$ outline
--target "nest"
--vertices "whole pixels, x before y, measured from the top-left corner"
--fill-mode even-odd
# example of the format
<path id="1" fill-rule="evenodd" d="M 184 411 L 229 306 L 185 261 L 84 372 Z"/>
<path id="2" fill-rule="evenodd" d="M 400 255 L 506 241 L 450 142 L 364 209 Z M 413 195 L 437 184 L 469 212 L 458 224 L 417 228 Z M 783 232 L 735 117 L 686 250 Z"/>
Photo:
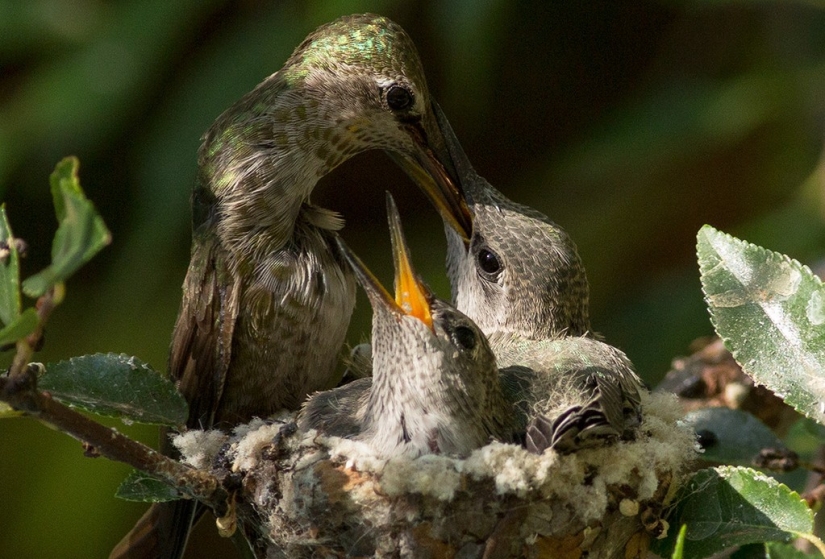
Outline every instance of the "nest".
<path id="1" fill-rule="evenodd" d="M 236 429 L 232 436 L 214 432 L 192 431 L 175 439 L 189 463 L 237 479 L 237 516 L 258 557 L 426 557 L 455 559 L 537 557 L 579 558 L 644 557 L 651 539 L 665 536 L 669 527 L 663 516 L 695 457 L 696 447 L 693 431 L 680 424 L 675 396 L 651 393 L 643 401 L 644 418 L 636 439 L 565 455 L 549 450 L 538 456 L 512 444 L 491 443 L 463 459 L 435 455 L 385 460 L 377 459 L 366 445 L 355 441 L 297 432 L 291 415 L 268 421 L 258 420 Z"/>

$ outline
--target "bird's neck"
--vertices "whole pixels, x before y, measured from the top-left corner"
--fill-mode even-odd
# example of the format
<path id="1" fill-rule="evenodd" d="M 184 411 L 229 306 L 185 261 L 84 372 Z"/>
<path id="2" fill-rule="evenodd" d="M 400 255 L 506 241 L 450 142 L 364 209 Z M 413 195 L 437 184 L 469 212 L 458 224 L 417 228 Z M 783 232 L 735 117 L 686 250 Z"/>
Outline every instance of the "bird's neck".
<path id="1" fill-rule="evenodd" d="M 376 327 L 382 318 L 376 314 L 373 318 L 373 383 L 364 412 L 364 437 L 379 454 L 387 457 L 401 455 L 415 456 L 432 452 L 432 446 L 439 421 L 436 408 L 430 400 L 432 388 L 435 383 L 432 374 L 441 357 L 437 349 L 405 331 L 396 330 L 395 335 L 388 336 Z"/>
<path id="2" fill-rule="evenodd" d="M 385 356 L 382 349 L 374 345 L 373 383 L 364 416 L 365 421 L 364 432 L 368 433 L 371 445 L 384 455 L 390 456 L 402 454 L 412 456 L 433 453 L 464 455 L 486 443 L 491 431 L 481 415 L 490 411 L 489 405 L 502 405 L 496 397 L 503 398 L 499 390 L 489 401 L 490 394 L 483 394 L 484 402 L 475 401 L 479 395 L 468 391 L 466 387 L 452 384 L 443 378 L 442 371 L 451 356 L 445 356 L 442 349 L 426 344 L 417 347 L 394 340 Z M 398 347 L 406 347 L 406 356 L 398 355 Z"/>
<path id="3" fill-rule="evenodd" d="M 206 134 L 200 152 L 200 182 L 214 197 L 213 223 L 223 246 L 236 260 L 254 264 L 287 244 L 318 180 L 343 160 L 330 156 L 329 141 L 336 123 L 308 117 L 317 110 L 317 101 L 308 100 L 288 89 L 275 89 L 274 97 L 267 99 L 253 91 L 220 117 Z"/>

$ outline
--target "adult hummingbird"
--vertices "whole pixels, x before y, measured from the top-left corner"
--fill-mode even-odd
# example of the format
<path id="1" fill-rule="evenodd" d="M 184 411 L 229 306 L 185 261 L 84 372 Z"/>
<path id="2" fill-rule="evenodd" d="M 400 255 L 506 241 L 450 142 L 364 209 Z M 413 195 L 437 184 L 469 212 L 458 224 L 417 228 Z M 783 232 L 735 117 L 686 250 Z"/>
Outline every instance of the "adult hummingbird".
<path id="1" fill-rule="evenodd" d="M 506 399 L 494 356 L 483 334 L 473 322 L 447 302 L 435 297 L 415 273 L 401 227 L 400 218 L 392 198 L 388 194 L 387 205 L 394 257 L 395 297 L 390 295 L 354 253 L 339 240 L 341 251 L 350 263 L 373 308 L 372 337 L 372 378 L 359 379 L 336 389 L 315 394 L 306 402 L 299 419 L 299 427 L 305 430 L 314 428 L 328 435 L 351 438 L 365 442 L 381 457 L 412 456 L 434 453 L 463 456 L 493 440 L 510 441 L 517 427 L 512 404 Z"/>
<path id="2" fill-rule="evenodd" d="M 343 222 L 336 213 L 310 204 L 309 197 L 319 178 L 361 150 L 384 149 L 424 186 L 425 193 L 449 223 L 458 218 L 457 229 L 466 228 L 467 211 L 451 177 L 443 136 L 435 120 L 423 70 L 411 38 L 396 24 L 384 17 L 367 14 L 340 18 L 315 30 L 300 44 L 282 67 L 219 116 L 203 137 L 198 159 L 199 173 L 192 195 L 193 239 L 191 257 L 170 350 L 169 370 L 189 404 L 188 428 L 225 428 L 283 409 L 297 409 L 309 393 L 336 385 L 335 367 L 355 301 L 355 280 L 335 240 Z M 181 557 L 196 506 L 190 500 L 154 505 L 112 553 L 111 557 Z M 174 454 L 165 433 L 160 446 L 165 453 Z"/>
<path id="3" fill-rule="evenodd" d="M 448 244 L 447 268 L 456 307 L 478 324 L 489 340 L 503 373 L 520 369 L 532 372 L 529 388 L 521 396 L 531 412 L 526 436 L 528 448 L 537 453 L 551 446 L 564 453 L 607 440 L 630 436 L 639 421 L 641 381 L 636 375 L 629 360 L 621 351 L 594 338 L 590 331 L 588 285 L 584 268 L 574 243 L 562 229 L 537 210 L 511 201 L 475 172 L 443 113 L 434 105 L 437 120 L 446 140 L 453 167 L 469 210 L 471 228 L 465 229 L 456 219 L 444 221 Z"/>

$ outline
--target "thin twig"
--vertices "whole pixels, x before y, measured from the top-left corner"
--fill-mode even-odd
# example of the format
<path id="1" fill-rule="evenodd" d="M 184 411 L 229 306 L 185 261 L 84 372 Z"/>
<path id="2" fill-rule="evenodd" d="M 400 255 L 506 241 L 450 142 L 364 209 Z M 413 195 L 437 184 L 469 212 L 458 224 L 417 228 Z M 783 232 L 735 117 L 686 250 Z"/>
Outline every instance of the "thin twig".
<path id="1" fill-rule="evenodd" d="M 17 341 L 16 346 L 16 352 L 9 370 L 9 374 L 12 378 L 16 378 L 24 374 L 34 352 L 41 348 L 45 326 L 52 312 L 62 301 L 65 295 L 65 286 L 62 282 L 56 284 L 43 295 L 39 297 L 35 305 L 39 321 L 38 325 L 31 334 Z"/>
<path id="2" fill-rule="evenodd" d="M 36 305 L 39 323 L 33 332 L 17 342 L 15 355 L 7 377 L 0 377 L 0 398 L 15 409 L 31 415 L 43 423 L 67 434 L 80 441 L 87 456 L 101 456 L 130 465 L 138 470 L 155 476 L 187 496 L 198 500 L 222 515 L 227 508 L 228 494 L 216 477 L 208 473 L 184 465 L 110 428 L 104 426 L 52 398 L 50 394 L 38 391 L 36 385 L 36 373 L 28 366 L 32 356 L 42 343 L 45 325 L 53 311 L 63 300 L 65 293 L 65 285 L 59 282 L 37 300 Z"/>
<path id="3" fill-rule="evenodd" d="M 36 390 L 36 376 L 27 366 L 22 373 L 14 377 L 0 377 L 0 399 L 18 410 L 29 414 L 42 422 L 67 434 L 87 445 L 94 447 L 98 454 L 110 459 L 128 464 L 139 470 L 153 475 L 185 494 L 200 501 L 220 513 L 225 509 L 228 495 L 217 478 L 209 473 L 186 466 L 112 429 L 102 425 L 53 399 L 50 395 Z"/>
<path id="4" fill-rule="evenodd" d="M 824 501 L 825 501 L 825 485 L 820 484 L 802 494 L 802 498 L 807 502 L 809 507 L 814 508 L 816 507 Z"/>
<path id="5" fill-rule="evenodd" d="M 825 557 L 825 544 L 821 539 L 814 535 L 810 534 L 799 533 L 794 535 L 796 535 L 800 538 L 805 540 L 812 544 L 815 547 L 822 557 Z"/>

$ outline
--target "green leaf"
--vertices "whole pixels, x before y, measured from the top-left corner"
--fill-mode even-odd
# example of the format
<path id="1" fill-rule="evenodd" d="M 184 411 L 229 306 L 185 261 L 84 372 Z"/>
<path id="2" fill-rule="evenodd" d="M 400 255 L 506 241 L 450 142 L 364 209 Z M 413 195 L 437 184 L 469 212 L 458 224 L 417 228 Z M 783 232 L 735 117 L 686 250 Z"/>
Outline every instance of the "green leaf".
<path id="1" fill-rule="evenodd" d="M 669 519 L 672 525 L 687 525 L 684 548 L 684 556 L 696 559 L 712 555 L 733 546 L 770 541 L 788 542 L 795 537 L 806 537 L 811 534 L 813 526 L 813 513 L 799 495 L 775 480 L 757 471 L 746 468 L 724 466 L 697 472 L 681 490 L 677 498 L 676 507 Z M 654 551 L 660 555 L 675 546 L 675 536 L 671 535 L 668 539 L 654 545 L 659 549 Z"/>
<path id="2" fill-rule="evenodd" d="M 825 425 L 822 424 L 808 418 L 803 418 L 799 420 L 802 426 L 811 436 L 815 438 L 821 443 L 825 443 Z"/>
<path id="3" fill-rule="evenodd" d="M 766 559 L 811 559 L 812 555 L 799 550 L 792 545 L 774 542 L 766 543 L 765 549 L 766 553 Z"/>
<path id="4" fill-rule="evenodd" d="M 77 357 L 46 366 L 46 374 L 39 380 L 39 387 L 50 392 L 53 396 L 64 403 L 101 415 L 114 416 L 143 423 L 151 423 L 178 426 L 184 424 L 188 414 L 186 401 L 167 377 L 158 373 L 136 358 L 120 354 L 96 354 Z"/>
<path id="5" fill-rule="evenodd" d="M 120 484 L 115 495 L 118 498 L 129 501 L 146 502 L 164 502 L 176 500 L 181 498 L 180 494 L 173 488 L 167 484 L 141 471 L 135 470 Z"/>
<path id="6" fill-rule="evenodd" d="M 18 411 L 14 409 L 10 406 L 4 402 L 0 402 L 0 419 L 13 418 L 19 417 L 23 415 L 23 412 Z"/>
<path id="7" fill-rule="evenodd" d="M 92 204 L 85 196 L 80 185 L 77 174 L 79 163 L 76 157 L 67 157 L 59 163 L 51 176 L 51 187 L 55 210 L 59 224 L 52 246 L 52 264 L 37 274 L 26 279 L 23 283 L 23 292 L 32 297 L 39 297 L 55 284 L 64 281 L 111 241 L 111 236 L 102 219 Z"/>
<path id="8" fill-rule="evenodd" d="M 685 415 L 685 421 L 692 426 L 696 432 L 709 431 L 714 435 L 714 443 L 706 446 L 699 456 L 704 460 L 731 465 L 752 466 L 753 460 L 762 449 L 767 448 L 785 449 L 785 445 L 781 441 L 771 430 L 752 414 L 739 410 L 718 407 L 695 410 Z"/>
<path id="9" fill-rule="evenodd" d="M 766 386 L 803 414 L 825 424 L 825 306 L 825 291 L 820 280 L 806 267 L 788 257 L 737 239 L 706 225 L 698 233 L 697 250 L 703 288 L 715 328 L 736 360 L 755 381 Z"/>
<path id="10" fill-rule="evenodd" d="M 69 213 L 64 196 L 68 193 L 83 197 L 85 196 L 79 183 L 78 173 L 79 167 L 79 160 L 75 157 L 70 156 L 65 158 L 58 163 L 50 176 L 50 180 L 51 192 L 56 216 L 59 223 L 64 221 L 68 218 Z"/>
<path id="11" fill-rule="evenodd" d="M 679 531 L 671 558 L 672 559 L 683 559 L 684 551 L 684 547 L 687 529 L 687 525 L 682 525 Z"/>
<path id="12" fill-rule="evenodd" d="M 21 313 L 21 301 L 19 283 L 19 256 L 5 211 L 5 205 L 0 205 L 0 254 L 3 254 L 0 258 L 0 320 L 5 325 L 12 323 Z"/>
<path id="13" fill-rule="evenodd" d="M 783 438 L 784 444 L 798 454 L 803 460 L 810 461 L 815 460 L 820 448 L 825 442 L 825 426 L 821 425 L 813 420 L 803 416 L 788 427 Z"/>
<path id="14" fill-rule="evenodd" d="M 18 340 L 32 333 L 39 323 L 39 318 L 34 308 L 29 308 L 8 325 L 0 330 L 0 346 L 14 343 Z"/>

